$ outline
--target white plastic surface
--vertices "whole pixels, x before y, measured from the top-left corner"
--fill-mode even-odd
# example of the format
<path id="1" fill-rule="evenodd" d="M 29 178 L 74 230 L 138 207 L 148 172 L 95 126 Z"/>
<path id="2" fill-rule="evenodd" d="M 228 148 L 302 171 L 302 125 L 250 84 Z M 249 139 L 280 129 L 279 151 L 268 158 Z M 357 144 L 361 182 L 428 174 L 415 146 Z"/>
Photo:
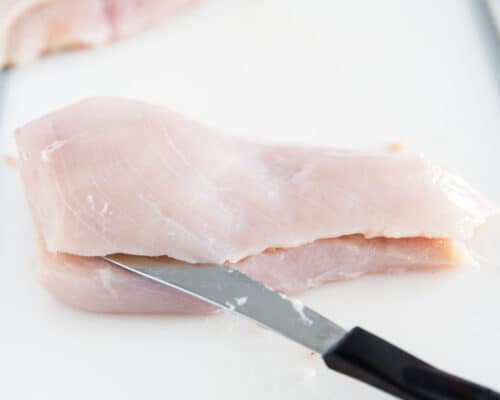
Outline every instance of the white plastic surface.
<path id="1" fill-rule="evenodd" d="M 420 152 L 466 178 L 500 204 L 500 120 L 499 69 L 474 1 L 400 1 L 208 0 L 205 4 L 163 26 L 125 42 L 96 50 L 62 54 L 46 58 L 35 65 L 9 72 L 0 117 L 0 153 L 13 152 L 12 130 L 30 119 L 85 96 L 110 95 L 137 98 L 169 106 L 225 132 L 250 138 L 380 150 L 393 140 L 400 139 L 409 151 Z M 16 169 L 0 163 L 0 254 L 2 258 L 0 288 L 0 398 L 49 400 L 144 399 L 322 399 L 389 399 L 387 395 L 327 370 L 318 356 L 248 322 L 226 315 L 197 318 L 95 315 L 76 311 L 54 301 L 33 279 L 33 243 L 29 215 Z M 301 296 L 302 301 L 347 327 L 359 324 L 383 336 L 433 364 L 500 390 L 500 230 L 497 218 L 480 230 L 473 244 L 482 265 L 441 272 L 368 277 L 347 282 L 332 284 Z"/>

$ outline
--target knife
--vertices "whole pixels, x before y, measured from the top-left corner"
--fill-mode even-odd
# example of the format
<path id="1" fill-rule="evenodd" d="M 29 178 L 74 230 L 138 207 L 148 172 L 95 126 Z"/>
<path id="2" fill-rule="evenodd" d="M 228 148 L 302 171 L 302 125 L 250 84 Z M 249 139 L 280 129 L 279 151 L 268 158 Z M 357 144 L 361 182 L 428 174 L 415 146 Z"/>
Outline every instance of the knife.
<path id="1" fill-rule="evenodd" d="M 260 325 L 272 330 L 320 354 L 328 367 L 405 400 L 500 400 L 500 394 L 488 388 L 447 373 L 432 366 L 360 327 L 356 327 L 348 331 L 299 302 L 271 289 L 265 285 L 254 280 L 237 270 L 222 265 L 208 264 L 203 265 L 175 264 L 166 257 L 152 258 L 120 254 L 103 257 L 107 262 L 165 285 L 173 287 L 219 307 L 253 320 Z"/>

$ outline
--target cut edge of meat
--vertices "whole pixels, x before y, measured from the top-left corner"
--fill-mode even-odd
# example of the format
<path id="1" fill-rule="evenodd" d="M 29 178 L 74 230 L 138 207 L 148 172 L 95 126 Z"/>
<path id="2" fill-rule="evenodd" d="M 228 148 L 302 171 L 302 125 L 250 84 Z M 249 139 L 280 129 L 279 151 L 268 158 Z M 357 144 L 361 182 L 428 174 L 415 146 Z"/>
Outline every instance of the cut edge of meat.
<path id="1" fill-rule="evenodd" d="M 294 295 L 329 282 L 353 279 L 363 275 L 386 273 L 392 274 L 410 271 L 446 269 L 474 263 L 462 243 L 450 240 L 413 238 L 409 239 L 360 239 L 359 234 L 352 237 L 326 239 L 297 248 L 287 249 L 271 249 L 261 255 L 250 257 L 235 265 L 231 265 L 255 279 L 264 283 L 276 290 Z M 111 313 L 179 314 L 201 315 L 218 311 L 215 307 L 170 287 L 154 282 L 112 265 L 100 258 L 77 256 L 59 253 L 49 253 L 39 241 L 39 257 L 37 271 L 38 281 L 59 301 L 75 308 L 90 312 Z M 339 257 L 351 264 L 341 267 L 322 264 L 321 255 L 329 257 L 334 264 Z M 335 251 L 335 244 L 340 244 L 340 252 L 336 255 L 326 254 L 320 246 L 329 246 Z M 374 254 L 372 250 L 360 246 L 373 245 L 379 249 L 380 254 Z M 380 264 L 370 261 L 369 257 L 380 259 Z M 309 265 L 301 264 L 303 259 L 308 259 Z M 384 262 L 390 263 L 391 267 L 384 267 Z M 423 258 L 415 261 L 415 255 Z M 353 260 L 358 260 L 360 264 L 353 264 Z M 400 248 L 394 256 L 394 250 Z"/>

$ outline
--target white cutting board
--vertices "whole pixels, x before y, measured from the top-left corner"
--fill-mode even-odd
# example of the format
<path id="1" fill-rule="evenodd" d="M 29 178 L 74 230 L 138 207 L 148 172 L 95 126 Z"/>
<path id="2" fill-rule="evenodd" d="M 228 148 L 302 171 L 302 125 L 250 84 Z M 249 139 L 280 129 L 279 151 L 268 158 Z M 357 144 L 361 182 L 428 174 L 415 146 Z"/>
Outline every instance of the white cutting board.
<path id="1" fill-rule="evenodd" d="M 394 139 L 401 139 L 410 151 L 421 152 L 464 177 L 500 203 L 500 101 L 497 77 L 499 72 L 478 16 L 479 1 L 368 1 L 212 0 L 160 28 L 121 43 L 93 51 L 76 52 L 50 57 L 29 67 L 10 72 L 5 90 L 0 131 L 3 152 L 12 151 L 12 129 L 36 116 L 86 96 L 109 95 L 133 97 L 167 105 L 231 134 L 250 138 L 322 144 L 346 147 L 381 149 Z M 325 369 L 319 357 L 280 337 L 230 315 L 197 318 L 95 315 L 76 311 L 54 301 L 34 280 L 32 273 L 33 245 L 29 216 L 16 170 L 0 165 L 0 252 L 2 259 L 0 290 L 0 399 L 218 399 L 385 399 L 390 397 Z M 362 324 L 436 365 L 500 389 L 500 232 L 498 219 L 479 231 L 474 246 L 482 262 L 480 268 L 468 267 L 442 272 L 367 277 L 353 281 L 328 285 L 300 297 L 308 304 L 346 327 Z"/>

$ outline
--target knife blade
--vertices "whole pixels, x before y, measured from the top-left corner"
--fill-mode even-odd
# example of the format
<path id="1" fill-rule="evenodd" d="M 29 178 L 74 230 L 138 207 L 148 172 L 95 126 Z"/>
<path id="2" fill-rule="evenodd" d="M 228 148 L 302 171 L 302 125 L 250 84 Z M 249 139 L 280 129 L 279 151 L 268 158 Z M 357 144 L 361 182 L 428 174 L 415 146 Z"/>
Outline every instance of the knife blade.
<path id="1" fill-rule="evenodd" d="M 343 328 L 325 318 L 296 300 L 292 300 L 255 281 L 237 270 L 228 267 L 217 265 L 193 265 L 177 263 L 165 258 L 149 258 L 127 255 L 112 255 L 104 258 L 116 265 L 161 283 L 167 284 L 217 306 L 236 313 L 255 321 L 260 325 L 273 330 L 319 353 L 325 352 L 347 332 Z"/>
<path id="2" fill-rule="evenodd" d="M 120 254 L 103 257 L 108 262 L 149 279 L 170 286 L 229 311 L 250 319 L 308 348 L 321 354 L 328 367 L 405 400 L 500 400 L 500 394 L 488 388 L 447 373 L 432 366 L 360 327 L 356 327 L 348 331 L 296 300 L 289 298 L 254 280 L 235 269 L 215 264 L 195 265 L 176 262 L 165 257 L 153 258 Z"/>

